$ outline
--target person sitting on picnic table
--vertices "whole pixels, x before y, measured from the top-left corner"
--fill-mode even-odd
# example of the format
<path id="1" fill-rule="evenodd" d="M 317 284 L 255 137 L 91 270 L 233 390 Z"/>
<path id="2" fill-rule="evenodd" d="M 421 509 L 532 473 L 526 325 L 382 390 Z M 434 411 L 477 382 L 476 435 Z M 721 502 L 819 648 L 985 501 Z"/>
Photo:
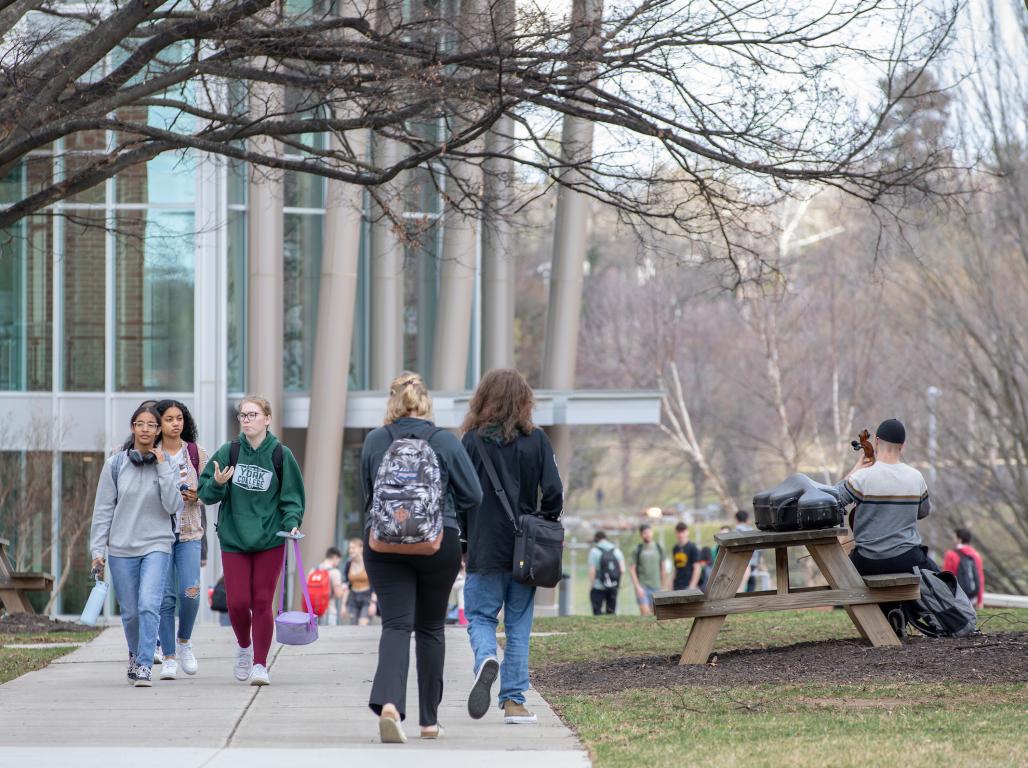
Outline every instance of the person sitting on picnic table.
<path id="1" fill-rule="evenodd" d="M 931 510 L 927 484 L 920 471 L 901 461 L 901 455 L 905 442 L 905 427 L 898 419 L 888 419 L 878 426 L 874 442 L 875 460 L 871 463 L 863 454 L 845 478 L 836 487 L 843 505 L 857 504 L 852 526 L 855 546 L 849 557 L 861 575 L 870 575 L 909 572 L 916 567 L 938 572 L 938 568 L 928 555 L 916 526 L 918 520 L 926 518 Z"/>

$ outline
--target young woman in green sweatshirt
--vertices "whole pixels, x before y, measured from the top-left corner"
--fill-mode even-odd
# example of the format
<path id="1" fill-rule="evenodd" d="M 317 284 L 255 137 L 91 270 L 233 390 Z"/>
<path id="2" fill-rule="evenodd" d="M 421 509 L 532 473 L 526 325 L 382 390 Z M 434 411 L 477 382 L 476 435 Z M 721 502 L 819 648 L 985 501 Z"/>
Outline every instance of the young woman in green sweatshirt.
<path id="1" fill-rule="evenodd" d="M 238 680 L 260 686 L 270 684 L 266 662 L 274 631 L 273 603 L 275 588 L 281 576 L 284 541 L 275 535 L 280 531 L 299 532 L 305 508 L 305 495 L 301 471 L 291 451 L 269 431 L 272 416 L 270 403 L 263 397 L 248 395 L 240 402 L 238 416 L 242 433 L 236 440 L 221 446 L 204 469 L 199 484 L 199 498 L 206 504 L 221 503 L 216 526 L 221 547 L 229 617 L 237 640 L 235 675 Z M 238 456 L 233 463 L 233 442 Z"/>

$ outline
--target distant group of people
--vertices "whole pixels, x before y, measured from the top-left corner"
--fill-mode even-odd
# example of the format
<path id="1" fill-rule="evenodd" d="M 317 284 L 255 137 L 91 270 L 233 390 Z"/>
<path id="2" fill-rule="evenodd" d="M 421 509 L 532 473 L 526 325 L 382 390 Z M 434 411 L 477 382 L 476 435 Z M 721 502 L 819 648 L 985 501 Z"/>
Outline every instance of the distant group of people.
<path id="1" fill-rule="evenodd" d="M 614 615 L 617 611 L 618 595 L 623 575 L 627 572 L 631 578 L 641 615 L 651 615 L 653 610 L 653 595 L 663 589 L 704 589 L 717 550 L 691 542 L 688 523 L 678 522 L 675 527 L 676 541 L 668 559 L 660 542 L 655 539 L 652 526 L 648 523 L 640 524 L 638 531 L 640 539 L 633 552 L 631 561 L 627 568 L 623 551 L 601 530 L 596 532 L 588 558 L 588 578 L 591 585 L 590 599 L 593 615 Z"/>
<path id="2" fill-rule="evenodd" d="M 452 587 L 464 570 L 463 607 L 474 657 L 475 682 L 468 694 L 468 715 L 480 719 L 497 703 L 508 725 L 537 722 L 525 703 L 535 588 L 512 580 L 515 527 L 498 500 L 504 493 L 516 516 L 537 515 L 556 520 L 563 510 L 563 488 L 550 441 L 531 419 L 535 394 L 516 370 L 494 370 L 483 377 L 471 401 L 460 439 L 433 423 L 432 400 L 420 375 L 405 371 L 391 384 L 384 425 L 370 432 L 364 442 L 360 471 L 367 523 L 362 537 L 350 541 L 347 564 L 335 547 L 305 576 L 325 582 L 327 624 L 345 618 L 363 625 L 378 612 L 382 625 L 378 664 L 369 701 L 384 742 L 405 742 L 406 694 L 411 634 L 415 635 L 419 699 L 418 718 L 422 738 L 436 739 L 443 733 L 436 714 L 443 694 L 444 628 Z M 98 484 L 90 540 L 93 569 L 100 577 L 109 566 L 128 647 L 127 682 L 138 687 L 150 687 L 159 633 L 164 656 L 161 680 L 198 672 L 191 639 L 199 602 L 206 524 L 204 505 L 220 504 L 216 525 L 225 575 L 210 595 L 212 607 L 225 608 L 237 642 L 233 671 L 237 680 L 258 686 L 269 685 L 268 655 L 274 630 L 273 598 L 283 569 L 283 534 L 298 535 L 306 510 L 303 477 L 293 454 L 271 431 L 272 407 L 264 397 L 248 394 L 237 405 L 241 434 L 210 455 L 196 444 L 196 425 L 184 404 L 169 400 L 143 402 L 131 415 L 132 437 L 105 462 Z M 441 529 L 427 552 L 409 553 L 383 547 L 371 525 L 383 496 L 382 478 L 397 469 L 396 451 L 413 444 L 432 453 L 430 483 L 440 490 Z M 418 500 L 393 500 L 391 514 L 408 516 Z M 496 631 L 502 613 L 506 638 L 502 664 L 498 659 Z M 487 466 L 495 471 L 499 488 L 491 482 Z M 500 686 L 495 700 L 491 690 L 498 679 Z"/>

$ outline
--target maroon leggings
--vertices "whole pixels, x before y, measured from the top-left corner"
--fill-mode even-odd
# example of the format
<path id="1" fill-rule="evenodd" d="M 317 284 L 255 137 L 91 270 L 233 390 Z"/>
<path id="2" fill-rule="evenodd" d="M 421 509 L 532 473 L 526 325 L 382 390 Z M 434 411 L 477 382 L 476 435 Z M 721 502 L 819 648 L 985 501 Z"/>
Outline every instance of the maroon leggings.
<path id="1" fill-rule="evenodd" d="M 281 577 L 284 550 L 280 546 L 265 551 L 245 553 L 222 552 L 222 558 L 229 618 L 239 646 L 248 648 L 251 643 L 251 631 L 254 654 L 254 663 L 266 666 L 274 630 L 273 604 L 276 587 Z"/>

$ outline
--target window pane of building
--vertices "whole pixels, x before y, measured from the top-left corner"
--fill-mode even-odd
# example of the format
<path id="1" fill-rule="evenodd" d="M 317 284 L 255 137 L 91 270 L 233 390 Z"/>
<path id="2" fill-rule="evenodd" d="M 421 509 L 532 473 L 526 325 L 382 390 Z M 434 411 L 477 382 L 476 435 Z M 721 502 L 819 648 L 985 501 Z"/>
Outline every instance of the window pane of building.
<path id="1" fill-rule="evenodd" d="M 288 390 L 309 391 L 312 371 L 314 341 L 316 328 L 318 287 L 321 260 L 323 215 L 303 214 L 287 214 L 284 218 L 284 326 L 283 375 L 284 387 Z"/>
<path id="2" fill-rule="evenodd" d="M 50 493 L 52 473 L 50 453 L 23 451 L 1 451 L 0 456 L 0 510 L 0 530 L 10 542 L 8 552 L 16 571 L 49 571 L 51 500 Z M 49 597 L 45 592 L 27 594 L 30 602 L 37 611 L 45 607 Z M 45 423 L 29 429 L 43 431 L 43 435 L 25 435 L 27 439 L 45 439 L 50 425 Z"/>
<path id="3" fill-rule="evenodd" d="M 63 613 L 77 613 L 84 606 L 92 586 L 89 576 L 91 557 L 89 550 L 89 536 L 94 497 L 105 457 L 102 453 L 62 452 L 61 457 L 60 544 L 61 572 L 67 576 L 61 594 Z"/>
<path id="4" fill-rule="evenodd" d="M 68 391 L 104 391 L 105 365 L 105 219 L 101 212 L 83 211 L 60 219 L 63 236 L 61 266 L 63 281 L 63 349 L 62 364 L 64 389 Z"/>
<path id="5" fill-rule="evenodd" d="M 22 220 L 9 230 L 0 230 L 0 391 L 45 391 L 50 389 L 52 364 L 51 324 L 52 292 L 51 219 L 45 216 L 34 216 Z"/>
<path id="6" fill-rule="evenodd" d="M 193 390 L 194 265 L 193 211 L 150 211 L 121 211 L 117 218 L 115 265 L 115 334 L 116 338 L 115 388 L 120 391 L 147 391 L 180 392 Z"/>

